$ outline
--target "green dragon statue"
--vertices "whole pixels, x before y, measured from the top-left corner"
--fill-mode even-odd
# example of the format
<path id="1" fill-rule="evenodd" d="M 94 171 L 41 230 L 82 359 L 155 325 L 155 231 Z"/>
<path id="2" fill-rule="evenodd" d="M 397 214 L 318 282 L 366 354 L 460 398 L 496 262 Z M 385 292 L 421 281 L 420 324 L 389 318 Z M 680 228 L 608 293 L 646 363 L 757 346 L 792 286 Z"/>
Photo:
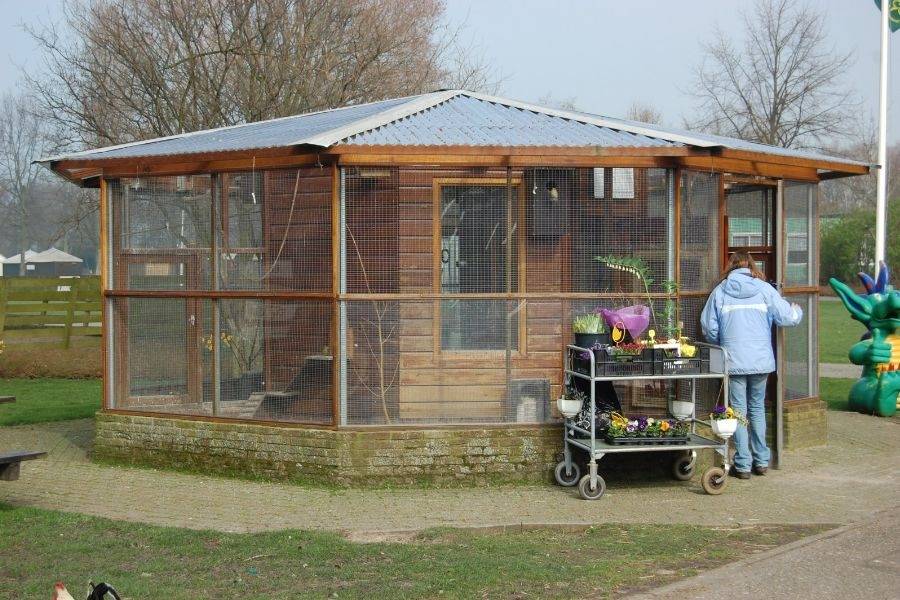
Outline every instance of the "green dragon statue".
<path id="1" fill-rule="evenodd" d="M 863 273 L 858 274 L 868 294 L 859 295 L 846 285 L 834 278 L 829 279 L 830 286 L 834 289 L 853 318 L 864 324 L 872 336 L 855 344 L 849 352 L 850 362 L 863 366 L 862 376 L 851 388 L 849 399 L 850 408 L 859 412 L 884 416 L 892 416 L 897 412 L 898 396 L 900 389 L 900 290 L 894 290 L 889 283 L 889 270 L 883 262 L 875 279 Z"/>

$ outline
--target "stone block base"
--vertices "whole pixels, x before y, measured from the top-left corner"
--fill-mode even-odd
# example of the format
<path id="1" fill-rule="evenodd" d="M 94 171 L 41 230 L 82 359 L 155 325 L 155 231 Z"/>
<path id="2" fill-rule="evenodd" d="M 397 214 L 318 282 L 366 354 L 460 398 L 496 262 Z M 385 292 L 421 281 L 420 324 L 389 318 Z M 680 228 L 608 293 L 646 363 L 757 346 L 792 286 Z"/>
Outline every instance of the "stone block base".
<path id="1" fill-rule="evenodd" d="M 94 456 L 101 461 L 189 470 L 225 475 L 343 486 L 414 485 L 476 485 L 486 483 L 544 483 L 552 480 L 552 470 L 562 446 L 561 426 L 522 426 L 387 430 L 335 430 L 190 420 L 167 416 L 151 417 L 101 412 L 97 414 Z"/>
<path id="2" fill-rule="evenodd" d="M 796 449 L 827 444 L 827 412 L 825 402 L 817 398 L 810 398 L 794 401 L 788 401 L 784 403 L 783 429 L 784 433 L 784 448 L 789 449 Z"/>

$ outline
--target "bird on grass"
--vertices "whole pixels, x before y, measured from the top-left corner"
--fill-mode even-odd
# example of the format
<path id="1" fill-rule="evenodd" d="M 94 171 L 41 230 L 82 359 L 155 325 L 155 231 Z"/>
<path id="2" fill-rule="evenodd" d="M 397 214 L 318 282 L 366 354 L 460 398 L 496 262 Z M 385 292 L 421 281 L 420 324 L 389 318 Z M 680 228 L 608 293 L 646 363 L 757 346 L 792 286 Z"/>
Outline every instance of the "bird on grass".
<path id="1" fill-rule="evenodd" d="M 54 594 L 52 600 L 75 600 L 67 590 L 65 586 L 62 582 L 57 582 L 54 587 Z"/>
<path id="2" fill-rule="evenodd" d="M 93 582 L 89 582 L 90 590 L 87 600 L 103 600 L 108 593 L 116 600 L 121 600 L 115 589 L 104 582 L 94 586 Z M 54 587 L 54 594 L 52 600 L 75 600 L 67 590 L 63 583 L 57 582 Z"/>

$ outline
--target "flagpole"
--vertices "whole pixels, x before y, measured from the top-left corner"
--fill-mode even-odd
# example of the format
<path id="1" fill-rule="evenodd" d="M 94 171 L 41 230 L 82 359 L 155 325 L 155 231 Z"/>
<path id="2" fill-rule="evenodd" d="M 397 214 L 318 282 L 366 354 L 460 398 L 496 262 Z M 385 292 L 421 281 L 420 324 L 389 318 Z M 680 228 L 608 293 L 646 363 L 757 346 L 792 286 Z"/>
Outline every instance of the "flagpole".
<path id="1" fill-rule="evenodd" d="M 887 107 L 888 93 L 889 25 L 891 0 L 882 0 L 881 21 L 881 52 L 880 75 L 879 128 L 878 162 L 880 167 L 877 174 L 876 224 L 875 235 L 875 270 L 877 271 L 881 262 L 885 261 L 886 237 L 886 206 L 887 172 Z"/>

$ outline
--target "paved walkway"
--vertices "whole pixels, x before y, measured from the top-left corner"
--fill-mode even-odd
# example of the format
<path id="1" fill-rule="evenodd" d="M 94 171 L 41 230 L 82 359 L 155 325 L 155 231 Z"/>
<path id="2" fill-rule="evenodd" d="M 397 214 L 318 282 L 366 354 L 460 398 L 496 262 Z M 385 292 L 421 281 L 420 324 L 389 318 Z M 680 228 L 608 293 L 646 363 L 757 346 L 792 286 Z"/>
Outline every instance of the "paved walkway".
<path id="1" fill-rule="evenodd" d="M 849 363 L 819 363 L 819 376 L 825 378 L 837 378 L 858 379 L 861 375 L 863 367 Z"/>
<path id="2" fill-rule="evenodd" d="M 665 523 L 674 522 L 729 526 L 758 523 L 847 523 L 863 520 L 877 511 L 900 507 L 900 430 L 896 421 L 838 412 L 830 413 L 829 446 L 786 453 L 785 468 L 747 482 L 732 479 L 723 497 L 706 496 L 696 481 L 685 484 L 659 479 L 642 483 L 611 481 L 606 495 L 598 502 L 582 501 L 574 490 L 553 486 L 459 489 L 327 490 L 273 483 L 253 482 L 134 468 L 119 468 L 96 465 L 87 460 L 94 427 L 92 420 L 19 427 L 0 427 L 0 450 L 23 448 L 49 450 L 49 459 L 24 463 L 20 481 L 0 483 L 0 502 L 61 510 L 164 525 L 232 531 L 254 531 L 294 528 L 347 531 L 356 537 L 438 526 L 472 527 L 529 524 L 580 524 L 610 522 Z"/>
<path id="3" fill-rule="evenodd" d="M 811 598 L 819 600 L 844 600 L 848 598 L 880 600 L 900 597 L 900 538 L 896 535 L 900 527 L 900 514 L 893 510 L 880 513 L 873 518 L 801 540 L 654 590 L 650 592 L 631 596 L 631 600 L 654 600 L 676 598 L 687 600 L 749 599 L 788 600 Z"/>

